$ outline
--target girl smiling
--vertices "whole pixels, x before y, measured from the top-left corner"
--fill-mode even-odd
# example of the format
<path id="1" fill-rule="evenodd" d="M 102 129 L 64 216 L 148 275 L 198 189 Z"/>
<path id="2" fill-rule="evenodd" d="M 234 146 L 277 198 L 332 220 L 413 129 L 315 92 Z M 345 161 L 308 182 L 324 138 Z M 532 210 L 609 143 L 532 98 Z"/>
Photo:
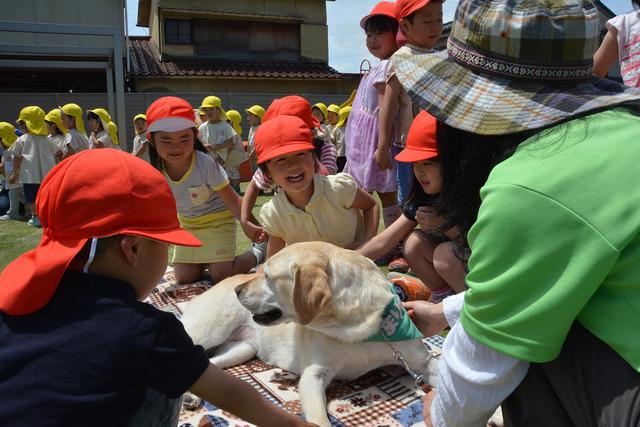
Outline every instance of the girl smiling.
<path id="1" fill-rule="evenodd" d="M 260 215 L 261 223 L 269 236 L 268 240 L 267 257 L 272 256 L 286 245 L 306 241 L 323 241 L 347 248 L 356 248 L 376 234 L 379 221 L 379 209 L 373 197 L 357 187 L 355 180 L 347 174 L 341 174 L 326 176 L 316 173 L 317 161 L 314 155 L 313 134 L 308 125 L 298 117 L 288 116 L 278 116 L 264 123 L 256 132 L 255 142 L 259 168 L 281 189 L 272 199 L 262 207 Z"/>

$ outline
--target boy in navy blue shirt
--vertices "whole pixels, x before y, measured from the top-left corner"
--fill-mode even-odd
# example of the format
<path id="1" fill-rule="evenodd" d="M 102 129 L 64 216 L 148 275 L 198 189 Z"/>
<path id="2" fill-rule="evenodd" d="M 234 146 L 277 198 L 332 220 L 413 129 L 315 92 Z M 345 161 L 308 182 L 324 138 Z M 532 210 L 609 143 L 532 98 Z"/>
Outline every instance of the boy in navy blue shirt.
<path id="1" fill-rule="evenodd" d="M 146 162 L 121 151 L 107 149 L 85 151 L 72 156 L 57 165 L 44 180 L 37 201 L 37 210 L 43 226 L 43 237 L 38 247 L 13 261 L 0 275 L 0 426 L 67 426 L 176 425 L 179 412 L 179 396 L 189 390 L 223 409 L 251 422 L 267 426 L 304 426 L 309 424 L 270 403 L 249 385 L 209 363 L 202 346 L 195 346 L 176 317 L 142 302 L 160 280 L 167 266 L 168 244 L 198 246 L 201 242 L 180 227 L 172 194 L 163 176 Z"/>

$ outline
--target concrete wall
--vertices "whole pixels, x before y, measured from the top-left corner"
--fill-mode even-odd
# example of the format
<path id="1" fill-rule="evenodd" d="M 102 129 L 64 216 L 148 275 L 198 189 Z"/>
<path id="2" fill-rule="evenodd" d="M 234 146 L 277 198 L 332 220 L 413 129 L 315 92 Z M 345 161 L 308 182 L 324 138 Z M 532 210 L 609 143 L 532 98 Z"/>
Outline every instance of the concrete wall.
<path id="1" fill-rule="evenodd" d="M 224 79 L 191 77 L 171 78 L 135 78 L 135 92 L 219 92 L 250 93 L 321 93 L 339 95 L 347 95 L 357 88 L 359 81 L 359 75 L 350 75 L 341 79 L 331 80 L 310 79 L 298 80 L 238 79 Z"/>
<path id="2" fill-rule="evenodd" d="M 19 2 L 12 0 L 0 0 L 1 20 L 27 22 L 35 24 L 44 23 L 114 26 L 120 27 L 124 35 L 124 4 L 123 0 L 26 0 Z M 69 54 L 73 53 L 73 47 L 101 47 L 108 48 L 112 46 L 110 37 L 77 35 L 24 33 L 12 32 L 0 32 L 0 44 L 19 45 L 56 46 L 70 47 Z M 136 11 L 129 11 L 129 13 L 136 13 Z M 123 36 L 123 50 L 125 47 Z"/>

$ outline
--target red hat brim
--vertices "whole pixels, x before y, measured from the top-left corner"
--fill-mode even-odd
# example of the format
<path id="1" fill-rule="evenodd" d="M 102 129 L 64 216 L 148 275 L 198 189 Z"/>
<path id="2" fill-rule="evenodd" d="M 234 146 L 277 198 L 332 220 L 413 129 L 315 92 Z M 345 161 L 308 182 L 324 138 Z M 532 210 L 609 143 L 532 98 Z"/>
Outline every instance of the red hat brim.
<path id="1" fill-rule="evenodd" d="M 265 152 L 260 155 L 258 160 L 258 164 L 261 164 L 267 161 L 279 156 L 296 152 L 301 151 L 310 151 L 314 150 L 314 146 L 311 142 L 305 141 L 300 141 L 298 142 L 289 142 L 285 145 L 278 146 L 271 150 Z"/>
<path id="2" fill-rule="evenodd" d="M 412 147 L 406 147 L 399 153 L 395 157 L 396 161 L 407 163 L 411 163 L 437 157 L 438 155 L 437 150 L 426 148 L 417 149 Z"/>

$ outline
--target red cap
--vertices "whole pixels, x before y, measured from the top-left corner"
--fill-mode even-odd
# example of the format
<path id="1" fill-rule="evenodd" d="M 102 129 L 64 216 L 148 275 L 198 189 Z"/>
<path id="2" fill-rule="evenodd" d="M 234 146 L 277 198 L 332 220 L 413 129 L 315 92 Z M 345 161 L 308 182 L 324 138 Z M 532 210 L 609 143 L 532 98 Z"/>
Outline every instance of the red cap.
<path id="1" fill-rule="evenodd" d="M 263 123 L 275 117 L 284 115 L 289 116 L 295 116 L 304 121 L 307 125 L 311 129 L 320 127 L 320 122 L 311 113 L 311 105 L 307 100 L 299 96 L 286 96 L 286 97 L 275 99 L 268 108 L 263 117 L 262 121 Z"/>
<path id="2" fill-rule="evenodd" d="M 167 96 L 158 99 L 151 104 L 146 112 L 148 133 L 159 131 L 170 132 L 180 131 L 186 129 L 196 127 L 194 110 L 192 106 L 185 100 L 179 97 Z"/>
<path id="3" fill-rule="evenodd" d="M 43 235 L 38 246 L 15 260 L 0 273 L 0 311 L 13 315 L 24 315 L 38 310 L 46 305 L 53 295 L 64 272 L 88 240 L 120 234 L 133 235 L 184 246 L 201 246 L 200 240 L 181 228 L 177 218 L 176 202 L 166 181 L 160 172 L 143 160 L 119 150 L 103 149 L 99 150 L 85 150 L 66 159 L 54 167 L 42 182 L 37 199 L 37 212 L 43 227 Z"/>
<path id="4" fill-rule="evenodd" d="M 372 17 L 378 15 L 386 16 L 397 20 L 395 10 L 396 7 L 394 2 L 385 1 L 381 1 L 374 6 L 370 13 L 361 19 L 360 24 L 361 28 L 365 29 L 367 20 Z"/>
<path id="5" fill-rule="evenodd" d="M 436 135 L 437 127 L 437 122 L 436 118 L 425 111 L 421 111 L 414 119 L 411 125 L 407 138 L 405 148 L 394 158 L 398 161 L 403 162 L 415 162 L 433 158 L 438 156 Z"/>
<path id="6" fill-rule="evenodd" d="M 306 123 L 298 117 L 283 115 L 271 119 L 263 123 L 257 130 L 254 138 L 256 151 L 258 159 L 257 163 L 260 164 L 278 156 L 304 150 L 314 150 L 313 139 L 313 134 L 307 123 Z"/>
<path id="7" fill-rule="evenodd" d="M 431 0 L 397 0 L 395 3 L 395 16 L 398 21 L 406 17 L 421 8 L 428 4 Z"/>

